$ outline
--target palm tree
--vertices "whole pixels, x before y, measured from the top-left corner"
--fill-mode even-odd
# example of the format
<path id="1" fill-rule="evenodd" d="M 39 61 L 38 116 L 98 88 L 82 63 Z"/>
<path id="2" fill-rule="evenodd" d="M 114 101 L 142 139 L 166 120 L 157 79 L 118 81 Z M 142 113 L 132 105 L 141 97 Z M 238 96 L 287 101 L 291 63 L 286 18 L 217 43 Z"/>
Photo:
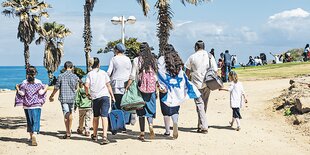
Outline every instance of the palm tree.
<path id="1" fill-rule="evenodd" d="M 157 31 L 157 36 L 159 39 L 159 55 L 163 55 L 164 54 L 163 51 L 164 47 L 168 44 L 168 42 L 170 35 L 170 30 L 174 29 L 173 28 L 173 24 L 172 21 L 173 13 L 170 6 L 170 0 L 157 0 L 156 5 L 155 3 L 155 8 L 158 9 L 158 13 L 157 20 L 158 18 Z M 147 16 L 148 13 L 150 9 L 149 5 L 147 1 L 148 0 L 137 0 L 137 1 L 142 7 L 144 15 Z M 196 5 L 202 2 L 207 2 L 211 0 L 181 0 L 182 4 L 184 5 L 187 3 L 191 4 Z"/>
<path id="2" fill-rule="evenodd" d="M 84 11 L 84 31 L 83 36 L 85 45 L 84 48 L 86 60 L 86 64 L 87 72 L 91 71 L 90 70 L 89 62 L 91 49 L 92 34 L 91 33 L 90 16 L 91 16 L 90 14 L 93 10 L 96 0 L 85 0 Z"/>
<path id="3" fill-rule="evenodd" d="M 71 34 L 70 30 L 63 25 L 62 24 L 58 24 L 55 22 L 51 23 L 44 23 L 43 26 L 38 28 L 38 32 L 40 36 L 36 41 L 36 44 L 41 44 L 44 40 L 45 44 L 44 57 L 43 64 L 46 69 L 47 69 L 48 75 L 50 82 L 53 80 L 53 74 L 58 68 L 61 62 L 61 59 L 64 53 L 63 48 L 64 43 L 63 42 L 65 37 Z"/>
<path id="4" fill-rule="evenodd" d="M 35 34 L 37 31 L 38 26 L 40 22 L 41 17 L 43 16 L 47 18 L 48 18 L 48 14 L 45 10 L 50 7 L 50 5 L 44 2 L 38 2 L 38 0 L 7 0 L 2 3 L 2 7 L 7 8 L 2 13 L 6 16 L 19 17 L 19 21 L 17 37 L 24 45 L 24 51 L 25 67 L 26 69 L 29 65 L 30 67 L 29 59 L 30 57 L 29 46 L 31 43 L 35 38 Z"/>

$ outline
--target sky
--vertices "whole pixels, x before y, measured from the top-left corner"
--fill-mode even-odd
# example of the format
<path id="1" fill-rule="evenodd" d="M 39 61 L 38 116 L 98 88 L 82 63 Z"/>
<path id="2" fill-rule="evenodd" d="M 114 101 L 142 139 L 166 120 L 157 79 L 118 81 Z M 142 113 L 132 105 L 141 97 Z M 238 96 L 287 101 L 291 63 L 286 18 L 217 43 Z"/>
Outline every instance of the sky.
<path id="1" fill-rule="evenodd" d="M 206 46 L 206 50 L 215 49 L 216 58 L 218 59 L 220 53 L 229 50 L 231 54 L 237 55 L 238 59 L 238 63 L 247 62 L 249 56 L 257 56 L 262 52 L 267 53 L 267 58 L 273 59 L 269 52 L 276 53 L 284 52 L 293 48 L 304 48 L 306 44 L 310 42 L 310 0 L 216 0 L 206 3 L 202 3 L 196 6 L 188 4 L 184 6 L 179 0 L 171 0 L 171 7 L 174 13 L 173 20 L 174 26 L 169 41 L 181 55 L 184 62 L 189 56 L 194 53 L 194 45 L 197 40 L 203 40 Z M 108 41 L 113 41 L 121 38 L 121 26 L 112 24 L 110 20 L 115 16 L 135 16 L 137 20 L 135 24 L 125 24 L 126 31 L 125 37 L 137 37 L 139 42 L 145 41 L 154 47 L 154 53 L 158 53 L 158 39 L 156 35 L 157 13 L 154 7 L 156 0 L 148 0 L 151 7 L 151 10 L 147 17 L 143 16 L 141 7 L 136 0 L 117 0 L 109 1 L 97 0 L 91 18 L 91 25 L 93 37 L 91 56 L 100 58 L 103 65 L 107 65 L 113 54 L 96 54 L 100 48 L 104 48 Z M 64 56 L 62 60 L 62 64 L 68 60 L 72 61 L 75 65 L 85 65 L 84 42 L 82 37 L 84 24 L 83 7 L 85 1 L 81 0 L 44 0 L 53 7 L 48 10 L 50 17 L 42 21 L 47 22 L 51 22 L 55 21 L 68 27 L 73 33 L 64 40 Z M 24 66 L 23 44 L 16 38 L 17 34 L 18 18 L 10 18 L 0 14 L 0 66 Z M 30 64 L 37 66 L 43 66 L 44 45 L 37 45 L 33 42 L 30 48 Z M 5 9 L 1 7 L 1 11 Z"/>

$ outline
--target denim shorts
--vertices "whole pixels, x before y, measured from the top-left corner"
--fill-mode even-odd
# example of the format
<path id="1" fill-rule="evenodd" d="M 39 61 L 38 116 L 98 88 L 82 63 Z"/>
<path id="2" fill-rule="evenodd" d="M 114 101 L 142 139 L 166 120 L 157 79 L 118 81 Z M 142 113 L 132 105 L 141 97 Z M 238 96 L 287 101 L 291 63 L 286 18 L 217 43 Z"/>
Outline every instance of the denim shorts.
<path id="1" fill-rule="evenodd" d="M 104 96 L 93 100 L 93 116 L 96 117 L 100 117 L 98 116 L 104 117 L 108 117 L 110 106 L 110 101 L 108 96 Z"/>
<path id="2" fill-rule="evenodd" d="M 67 113 L 72 113 L 74 106 L 74 104 L 72 103 L 61 103 L 63 113 L 64 117 Z"/>
<path id="3" fill-rule="evenodd" d="M 36 108 L 34 109 L 24 109 L 25 115 L 26 115 L 27 125 L 27 132 L 34 133 L 39 133 L 40 129 L 40 122 L 41 114 L 41 110 L 40 108 Z"/>

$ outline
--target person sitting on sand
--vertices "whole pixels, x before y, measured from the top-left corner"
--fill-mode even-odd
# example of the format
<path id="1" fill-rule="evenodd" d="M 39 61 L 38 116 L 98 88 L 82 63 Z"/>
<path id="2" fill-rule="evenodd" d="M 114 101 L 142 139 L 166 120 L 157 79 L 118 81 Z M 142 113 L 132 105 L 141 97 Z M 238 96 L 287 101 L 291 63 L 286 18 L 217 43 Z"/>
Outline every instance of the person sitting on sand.
<path id="1" fill-rule="evenodd" d="M 229 74 L 229 78 L 231 82 L 232 81 L 228 89 L 222 88 L 218 90 L 230 91 L 230 106 L 232 109 L 233 113 L 231 122 L 229 122 L 231 127 L 232 127 L 235 120 L 236 120 L 237 126 L 236 130 L 238 131 L 242 128 L 241 127 L 240 119 L 242 119 L 240 112 L 240 108 L 242 107 L 243 103 L 243 102 L 247 103 L 247 101 L 244 90 L 242 84 L 238 79 L 238 76 L 236 72 L 235 71 L 231 71 Z"/>
<path id="2" fill-rule="evenodd" d="M 45 103 L 46 97 L 46 93 L 48 86 L 43 84 L 37 79 L 34 77 L 37 75 L 37 71 L 35 67 L 30 65 L 27 69 L 27 79 L 21 84 L 16 86 L 17 93 L 15 99 L 15 106 L 23 106 L 26 117 L 27 123 L 27 132 L 29 132 L 30 136 L 31 145 L 33 146 L 37 146 L 37 143 L 36 138 L 34 134 L 39 133 L 40 131 L 41 106 Z"/>

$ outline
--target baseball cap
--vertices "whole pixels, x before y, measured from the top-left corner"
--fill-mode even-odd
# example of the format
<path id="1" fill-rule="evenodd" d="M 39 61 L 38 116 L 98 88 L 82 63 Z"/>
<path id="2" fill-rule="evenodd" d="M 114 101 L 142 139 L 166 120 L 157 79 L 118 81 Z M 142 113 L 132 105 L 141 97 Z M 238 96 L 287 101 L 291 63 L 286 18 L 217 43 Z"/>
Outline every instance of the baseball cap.
<path id="1" fill-rule="evenodd" d="M 126 48 L 124 45 L 125 44 L 119 43 L 115 45 L 114 49 L 116 49 L 121 52 L 123 52 L 121 53 L 125 52 Z"/>

